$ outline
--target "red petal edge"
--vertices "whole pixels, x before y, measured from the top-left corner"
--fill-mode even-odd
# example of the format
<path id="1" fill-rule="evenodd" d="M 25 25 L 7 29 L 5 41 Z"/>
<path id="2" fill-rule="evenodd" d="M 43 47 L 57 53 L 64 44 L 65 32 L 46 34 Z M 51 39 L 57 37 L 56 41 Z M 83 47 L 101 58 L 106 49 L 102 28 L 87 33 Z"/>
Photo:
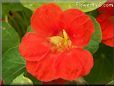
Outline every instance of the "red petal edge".
<path id="1" fill-rule="evenodd" d="M 62 12 L 62 10 L 57 5 L 53 4 L 46 4 L 44 5 L 40 6 L 42 7 L 37 8 L 35 12 L 33 14 L 31 18 L 31 27 L 36 31 L 38 31 L 36 32 L 42 35 L 49 36 L 50 36 L 58 34 L 58 30 L 59 32 L 60 30 L 58 23 L 60 18 L 60 16 Z"/>
<path id="2" fill-rule="evenodd" d="M 58 63 L 58 73 L 59 71 L 58 75 L 59 74 L 58 76 L 60 76 L 60 78 L 67 80 L 75 80 L 80 77 L 87 75 L 90 71 L 93 66 L 93 58 L 91 54 L 87 51 L 80 48 L 74 48 L 76 49 L 72 49 L 68 51 L 63 52 L 59 58 Z"/>
<path id="3" fill-rule="evenodd" d="M 82 47 L 86 46 L 89 42 L 94 31 L 94 26 L 92 21 L 89 16 L 88 16 L 83 12 L 77 9 L 70 9 L 65 11 L 64 11 L 61 17 L 61 21 L 60 24 L 61 28 L 65 29 L 73 43 L 74 44 L 77 46 L 81 46 Z"/>
<path id="4" fill-rule="evenodd" d="M 19 50 L 21 54 L 26 60 L 31 61 L 38 61 L 44 58 L 45 58 L 45 56 L 49 53 L 51 45 L 50 44 L 47 40 L 46 37 L 43 37 L 37 34 L 38 33 L 31 32 L 30 33 L 26 33 L 26 34 L 23 38 L 20 44 L 19 49 Z"/>

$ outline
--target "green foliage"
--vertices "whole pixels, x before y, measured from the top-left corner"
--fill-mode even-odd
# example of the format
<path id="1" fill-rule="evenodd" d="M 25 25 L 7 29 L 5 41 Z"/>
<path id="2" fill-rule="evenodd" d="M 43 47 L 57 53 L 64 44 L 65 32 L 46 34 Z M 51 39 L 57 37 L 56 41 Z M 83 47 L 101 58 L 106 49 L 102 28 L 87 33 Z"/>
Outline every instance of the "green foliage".
<path id="1" fill-rule="evenodd" d="M 43 2 L 39 1 L 41 2 L 31 2 L 27 3 L 22 1 L 24 0 L 20 0 L 23 6 L 33 11 L 37 10 L 35 9 L 37 8 L 43 4 Z"/>
<path id="2" fill-rule="evenodd" d="M 63 1 L 59 0 L 55 0 L 57 1 L 52 1 L 58 5 L 64 10 L 72 8 L 74 8 L 84 11 L 84 12 L 88 12 L 94 10 L 98 8 L 106 2 L 108 0 L 93 0 L 95 1 L 91 0 L 93 1 L 89 0 L 88 1 L 86 0 L 76 0 L 72 1 L 68 0 L 61 0 Z M 45 2 L 47 1 L 43 2 L 45 1 L 40 2 L 42 1 L 38 2 L 40 1 L 35 2 L 31 2 L 31 1 L 32 0 L 28 0 L 30 1 L 30 3 L 24 3 L 24 1 L 22 0 L 20 0 L 23 5 L 24 6 L 34 11 L 34 10 L 40 6 L 45 3 L 49 3 L 51 1 Z"/>
<path id="3" fill-rule="evenodd" d="M 23 37 L 27 30 L 28 25 L 29 27 L 30 22 L 30 18 L 32 14 L 32 11 L 26 8 L 22 8 L 24 9 L 21 11 L 9 11 L 8 18 L 9 23 L 13 26 L 11 27 L 15 27 L 14 28 L 19 35 L 21 39 Z"/>
<path id="4" fill-rule="evenodd" d="M 32 32 L 33 31 L 30 25 L 29 27 L 28 25 L 27 32 Z"/>
<path id="5" fill-rule="evenodd" d="M 3 67 L 2 71 L 3 75 L 2 73 L 3 76 L 3 79 L 5 84 L 10 84 L 13 80 L 14 79 L 25 71 L 25 63 L 24 59 L 20 56 L 18 49 L 18 47 L 14 47 L 16 48 L 11 48 L 6 52 L 3 54 L 2 63 L 3 64 L 2 67 L 3 65 L 2 69 Z"/>
<path id="6" fill-rule="evenodd" d="M 29 85 L 27 84 L 32 85 L 33 85 L 32 81 L 28 78 L 23 76 L 23 73 L 17 77 L 12 81 L 11 85 Z"/>
<path id="7" fill-rule="evenodd" d="M 111 81 L 106 85 L 114 85 L 114 80 L 113 80 Z"/>
<path id="8" fill-rule="evenodd" d="M 93 34 L 91 39 L 88 45 L 89 46 L 87 46 L 84 48 L 88 50 L 92 53 L 95 53 L 99 47 L 99 43 L 100 43 L 102 39 L 102 35 L 101 28 L 99 24 L 94 17 L 90 16 L 94 24 L 94 28 L 95 30 L 94 34 Z"/>
<path id="9" fill-rule="evenodd" d="M 32 79 L 33 84 L 36 85 L 41 84 L 41 82 L 39 81 L 29 73 L 26 71 L 24 72 L 24 76 L 30 79 L 31 81 Z"/>
<path id="10" fill-rule="evenodd" d="M 89 75 L 85 78 L 89 84 L 106 84 L 113 79 L 113 73 L 114 75 L 113 66 L 113 48 L 106 46 L 102 44 L 101 43 L 99 49 L 94 55 L 94 59 L 95 63 L 94 61 L 94 66 Z"/>
<path id="11" fill-rule="evenodd" d="M 16 32 L 12 27 L 13 26 L 10 26 L 8 22 L 2 22 L 2 51 L 3 53 L 9 49 L 9 48 L 14 47 L 18 45 L 20 41 L 18 34 Z"/>
<path id="12" fill-rule="evenodd" d="M 7 3 L 9 2 L 5 3 L 6 2 L 2 3 L 2 17 L 5 18 L 3 17 L 7 16 L 8 12 L 11 11 L 19 11 L 23 9 L 23 7 L 21 3 Z M 15 5 L 14 6 L 14 4 L 15 4 Z"/>
<path id="13" fill-rule="evenodd" d="M 71 3 L 70 0 L 68 1 L 70 2 L 59 2 L 61 0 L 57 0 L 58 2 L 57 4 L 63 8 L 63 9 L 67 9 L 74 8 L 81 10 L 84 12 L 88 12 L 94 10 L 98 8 L 106 2 L 106 0 L 93 0 L 95 1 L 91 0 L 93 1 L 89 0 L 88 1 L 86 0 L 80 0 L 72 2 Z"/>
<path id="14" fill-rule="evenodd" d="M 99 14 L 100 13 L 96 10 L 95 10 L 85 13 L 96 18 Z"/>
<path id="15" fill-rule="evenodd" d="M 30 74 L 29 74 L 25 68 L 25 61 L 21 56 L 17 46 L 19 46 L 20 41 L 26 32 L 31 32 L 32 30 L 30 26 L 30 19 L 33 11 L 40 6 L 45 3 L 50 3 L 43 0 L 38 2 L 33 2 L 25 3 L 21 0 L 21 3 L 2 3 L 2 45 L 2 52 L 3 56 L 2 61 L 2 70 L 3 80 L 5 85 L 9 84 L 14 85 L 19 84 L 23 85 L 26 84 L 30 84 L 37 85 L 42 83 L 39 81 L 34 77 Z M 98 14 L 96 10 L 94 9 L 96 9 L 106 2 L 106 0 L 97 0 L 93 1 L 89 0 L 78 0 L 75 2 L 71 2 L 70 0 L 66 0 L 66 2 L 60 2 L 60 0 L 56 0 L 56 2 L 55 3 L 59 5 L 63 10 L 66 10 L 70 8 L 74 8 L 79 9 L 87 13 L 91 18 L 94 24 L 95 30 L 94 34 L 93 34 L 89 44 L 84 48 L 90 51 L 93 55 L 94 59 L 94 66 L 90 73 L 85 79 L 86 80 L 88 84 L 103 84 L 110 85 L 114 84 L 114 80 L 113 75 L 114 74 L 113 67 L 113 48 L 100 44 L 102 39 L 102 35 L 101 28 L 99 24 L 94 17 L 96 17 Z M 4 19 L 7 18 L 8 22 Z M 94 6 L 92 5 L 93 3 L 94 5 Z M 30 1 L 32 0 L 28 0 Z M 63 1 L 65 0 L 61 0 Z M 0 59 L 1 61 L 1 57 Z"/>

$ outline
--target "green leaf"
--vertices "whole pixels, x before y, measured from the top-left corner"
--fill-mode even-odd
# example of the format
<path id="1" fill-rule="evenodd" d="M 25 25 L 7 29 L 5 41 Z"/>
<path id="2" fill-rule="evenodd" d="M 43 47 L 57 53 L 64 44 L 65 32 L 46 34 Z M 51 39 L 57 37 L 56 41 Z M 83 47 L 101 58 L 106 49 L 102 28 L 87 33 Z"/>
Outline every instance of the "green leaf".
<path id="1" fill-rule="evenodd" d="M 23 73 L 17 77 L 12 81 L 11 85 L 19 85 L 17 84 L 22 85 L 33 85 L 32 81 L 28 78 L 23 76 Z"/>
<path id="2" fill-rule="evenodd" d="M 20 3 L 9 3 L 11 2 L 7 3 L 9 2 L 5 3 L 6 2 L 2 3 L 2 17 L 5 18 L 3 17 L 7 16 L 8 12 L 11 11 L 19 11 L 23 9 L 23 5 Z"/>
<path id="3" fill-rule="evenodd" d="M 90 16 L 94 24 L 94 28 L 95 30 L 94 34 L 93 34 L 91 39 L 88 45 L 89 46 L 87 46 L 84 48 L 88 50 L 92 53 L 95 53 L 99 47 L 99 43 L 101 43 L 102 37 L 102 33 L 101 28 L 99 24 L 94 17 Z"/>
<path id="4" fill-rule="evenodd" d="M 12 28 L 13 26 L 18 34 L 19 34 L 20 38 L 22 38 L 26 32 L 27 31 L 27 27 L 28 27 L 30 23 L 30 19 L 32 14 L 32 11 L 26 8 L 22 8 L 24 9 L 21 11 L 10 11 L 8 15 L 8 21 L 12 26 Z"/>
<path id="5" fill-rule="evenodd" d="M 23 10 L 19 11 L 15 11 L 17 12 L 21 15 L 19 16 L 22 16 L 22 18 L 26 25 L 29 25 L 30 23 L 30 19 L 32 15 L 32 11 L 29 9 L 24 7 Z"/>
<path id="6" fill-rule="evenodd" d="M 106 85 L 114 85 L 114 80 L 113 80 L 111 81 Z"/>
<path id="7" fill-rule="evenodd" d="M 100 44 L 99 50 L 95 53 L 93 57 L 94 57 L 94 62 L 95 60 L 94 65 L 94 66 L 89 75 L 85 78 L 88 83 L 91 84 L 106 84 L 110 81 L 113 80 L 113 73 L 114 75 L 113 66 L 113 48 L 107 46 L 102 44 Z"/>
<path id="8" fill-rule="evenodd" d="M 41 82 L 37 79 L 31 75 L 31 74 L 26 71 L 24 72 L 24 76 L 30 79 L 31 81 L 32 79 L 33 84 L 36 85 L 41 85 Z"/>
<path id="9" fill-rule="evenodd" d="M 107 0 L 93 0 L 95 1 L 91 0 L 93 1 L 89 0 L 88 1 L 86 0 L 80 0 L 72 2 L 70 2 L 70 0 L 69 1 L 69 2 L 64 3 L 66 2 L 56 3 L 64 9 L 67 9 L 74 8 L 78 9 L 84 12 L 88 12 L 96 9 L 103 5 Z M 58 1 L 59 1 L 60 0 L 58 0 Z"/>
<path id="10" fill-rule="evenodd" d="M 21 1 L 23 6 L 33 11 L 37 10 L 35 9 L 37 8 L 43 4 L 43 2 L 39 1 L 41 2 L 31 2 L 27 3 L 22 1 L 24 0 L 19 0 Z"/>
<path id="11" fill-rule="evenodd" d="M 85 13 L 96 18 L 99 14 L 98 10 L 95 10 Z"/>
<path id="12" fill-rule="evenodd" d="M 25 63 L 24 59 L 20 56 L 18 49 L 18 47 L 13 47 L 15 48 L 10 48 L 8 51 L 3 54 L 2 65 L 2 69 L 3 67 L 2 71 L 3 75 L 2 73 L 3 76 L 3 79 L 5 84 L 10 84 L 13 80 L 14 79 L 25 71 Z"/>
<path id="13" fill-rule="evenodd" d="M 27 32 L 32 32 L 33 31 L 30 25 L 29 27 L 28 25 Z"/>
<path id="14" fill-rule="evenodd" d="M 2 3 L 0 3 L 0 12 L 2 12 Z M 0 17 L 2 17 L 2 13 L 0 13 Z"/>
<path id="15" fill-rule="evenodd" d="M 0 82 L 3 82 L 1 81 L 2 79 L 2 53 L 0 53 Z M 1 51 L 0 50 L 0 52 L 1 52 Z"/>
<path id="16" fill-rule="evenodd" d="M 8 22 L 2 22 L 2 51 L 3 53 L 9 49 L 10 48 L 14 47 L 18 45 L 20 40 L 18 35 L 14 29 L 14 28 L 11 27 Z"/>
<path id="17" fill-rule="evenodd" d="M 95 1 L 91 0 L 93 1 L 89 0 L 88 1 L 86 0 L 72 0 L 74 1 L 66 0 L 59 0 L 53 1 L 55 0 L 44 2 L 45 1 L 40 2 L 42 1 L 38 2 L 40 1 L 33 2 L 30 0 L 29 1 L 29 3 L 27 3 L 22 0 L 20 0 L 23 5 L 28 8 L 34 11 L 34 10 L 40 6 L 44 3 L 48 3 L 52 2 L 52 1 L 58 5 L 64 10 L 72 8 L 75 8 L 83 11 L 84 12 L 88 12 L 96 9 L 103 5 L 107 0 L 93 0 Z"/>

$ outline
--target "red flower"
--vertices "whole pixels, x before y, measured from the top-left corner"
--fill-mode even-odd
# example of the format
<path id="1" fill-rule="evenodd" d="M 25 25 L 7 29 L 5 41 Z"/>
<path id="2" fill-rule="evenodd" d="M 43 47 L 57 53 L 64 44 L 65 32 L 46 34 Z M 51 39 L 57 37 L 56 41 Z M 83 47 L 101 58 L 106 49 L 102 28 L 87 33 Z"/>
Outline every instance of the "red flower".
<path id="1" fill-rule="evenodd" d="M 114 10 L 114 3 L 112 2 L 113 3 L 109 2 L 106 2 L 105 4 L 98 9 L 99 13 L 104 14 L 113 15 L 114 13 L 113 8 Z"/>
<path id="2" fill-rule="evenodd" d="M 113 11 L 113 7 L 103 7 L 103 6 L 98 9 L 98 10 L 100 14 L 97 18 L 97 21 L 100 23 L 102 31 L 102 42 L 107 45 L 111 47 L 114 47 L 114 32 L 113 28 L 114 20 Z M 108 4 L 108 3 L 109 2 L 105 3 Z"/>
<path id="3" fill-rule="evenodd" d="M 31 20 L 31 25 L 34 31 L 35 32 L 30 32 L 26 34 L 23 38 L 19 48 L 21 55 L 25 58 L 26 62 L 26 68 L 29 73 L 30 73 L 39 80 L 47 82 L 52 80 L 61 78 L 62 79 L 69 80 L 73 80 L 79 78 L 79 77 L 87 75 L 90 71 L 93 66 L 93 59 L 91 53 L 88 51 L 83 49 L 88 43 L 94 31 L 94 27 L 92 22 L 90 18 L 87 15 L 80 11 L 76 9 L 71 9 L 64 11 L 62 11 L 59 7 L 54 4 L 46 4 L 37 9 L 33 14 Z"/>

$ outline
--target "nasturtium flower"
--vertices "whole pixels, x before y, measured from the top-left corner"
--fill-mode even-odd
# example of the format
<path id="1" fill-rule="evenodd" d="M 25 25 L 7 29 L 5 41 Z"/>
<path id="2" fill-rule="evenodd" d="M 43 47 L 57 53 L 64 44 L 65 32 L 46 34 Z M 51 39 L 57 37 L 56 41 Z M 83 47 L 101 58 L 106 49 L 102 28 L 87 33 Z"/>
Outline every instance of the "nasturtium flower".
<path id="1" fill-rule="evenodd" d="M 87 46 L 90 40 L 92 35 L 94 32 L 94 26 L 92 21 L 89 16 L 88 16 L 83 12 L 79 10 L 75 9 L 69 9 L 65 11 L 64 12 L 61 8 L 54 4 L 45 4 L 40 7 L 36 9 L 31 18 L 31 26 L 33 30 L 33 32 L 30 32 L 26 33 L 22 40 L 20 45 L 19 50 L 21 54 L 24 58 L 26 61 L 26 67 L 27 71 L 39 80 L 42 81 L 46 82 L 57 79 L 72 80 L 73 80 L 86 75 L 88 74 L 93 66 L 93 58 L 90 52 L 84 49 L 85 46 Z"/>
<path id="2" fill-rule="evenodd" d="M 114 27 L 113 23 L 114 25 L 114 20 L 113 9 L 114 7 L 103 7 L 103 6 L 98 9 L 98 10 L 100 14 L 99 14 L 97 18 L 96 18 L 99 23 L 100 23 L 102 32 L 102 43 L 103 43 L 108 46 L 113 47 L 114 47 Z"/>

